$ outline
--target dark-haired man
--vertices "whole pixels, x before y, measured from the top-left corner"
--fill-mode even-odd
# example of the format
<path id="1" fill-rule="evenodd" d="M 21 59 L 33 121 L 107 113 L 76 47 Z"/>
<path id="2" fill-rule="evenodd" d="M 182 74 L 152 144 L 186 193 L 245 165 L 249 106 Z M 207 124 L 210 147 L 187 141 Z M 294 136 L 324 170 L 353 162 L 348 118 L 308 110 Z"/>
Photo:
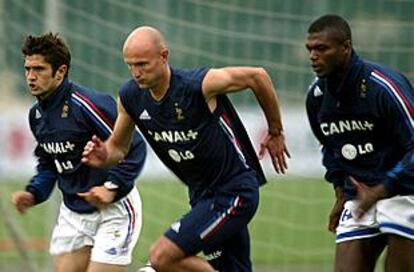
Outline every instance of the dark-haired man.
<path id="1" fill-rule="evenodd" d="M 112 168 L 106 169 L 92 168 L 81 163 L 81 157 L 85 144 L 94 134 L 106 139 L 111 134 L 117 114 L 115 101 L 108 95 L 100 94 L 90 89 L 71 82 L 68 78 L 71 56 L 68 46 L 60 36 L 49 33 L 41 36 L 27 36 L 22 47 L 26 80 L 31 94 L 37 98 L 37 102 L 30 110 L 29 117 L 31 130 L 37 142 L 35 153 L 37 160 L 37 173 L 31 180 L 25 190 L 13 193 L 12 200 L 19 212 L 24 213 L 27 209 L 48 199 L 55 185 L 56 180 L 63 197 L 58 219 L 51 238 L 50 251 L 55 257 L 55 271 L 76 272 L 126 271 L 126 267 L 131 261 L 132 251 L 137 242 L 141 227 L 141 201 L 134 183 L 143 166 L 146 155 L 146 146 L 139 134 L 134 133 L 132 146 L 128 154 L 120 164 Z"/>
<path id="2" fill-rule="evenodd" d="M 325 15 L 313 21 L 308 30 L 306 45 L 313 70 L 317 77 L 311 85 L 307 96 L 306 107 L 311 127 L 316 137 L 323 147 L 323 164 L 327 170 L 325 177 L 334 186 L 337 199 L 330 215 L 329 230 L 336 233 L 336 248 L 335 271 L 348 271 L 353 272 L 374 271 L 378 257 L 386 245 L 388 246 L 385 262 L 386 272 L 405 271 L 414 271 L 414 216 L 414 93 L 411 85 L 403 74 L 381 65 L 361 59 L 353 49 L 350 26 L 342 17 L 335 15 Z"/>

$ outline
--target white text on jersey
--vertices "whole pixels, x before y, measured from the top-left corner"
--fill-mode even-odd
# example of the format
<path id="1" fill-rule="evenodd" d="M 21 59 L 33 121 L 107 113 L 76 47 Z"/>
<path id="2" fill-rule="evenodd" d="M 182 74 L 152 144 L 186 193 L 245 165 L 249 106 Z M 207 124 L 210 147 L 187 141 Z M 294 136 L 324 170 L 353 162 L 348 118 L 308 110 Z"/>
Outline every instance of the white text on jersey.
<path id="1" fill-rule="evenodd" d="M 76 146 L 68 141 L 64 142 L 56 142 L 40 143 L 40 145 L 47 153 L 52 154 L 63 154 L 74 150 L 75 147 Z"/>
<path id="2" fill-rule="evenodd" d="M 194 132 L 193 130 L 183 131 L 170 131 L 172 130 L 157 132 L 148 130 L 148 134 L 152 136 L 153 139 L 157 142 L 159 141 L 172 143 L 183 142 L 187 142 L 192 140 L 196 140 L 198 135 L 198 132 Z"/>
<path id="3" fill-rule="evenodd" d="M 340 134 L 345 132 L 356 131 L 372 131 L 374 127 L 374 124 L 368 121 L 356 120 L 340 120 L 340 121 L 325 123 L 325 122 L 320 124 L 320 128 L 322 132 L 325 136 L 328 136 L 336 134 Z"/>

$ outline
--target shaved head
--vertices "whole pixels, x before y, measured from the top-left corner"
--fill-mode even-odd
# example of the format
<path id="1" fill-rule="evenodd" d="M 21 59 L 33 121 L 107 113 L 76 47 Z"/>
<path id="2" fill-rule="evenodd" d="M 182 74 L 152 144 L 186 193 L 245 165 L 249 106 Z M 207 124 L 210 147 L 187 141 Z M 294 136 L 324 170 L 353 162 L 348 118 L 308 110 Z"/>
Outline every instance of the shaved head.
<path id="1" fill-rule="evenodd" d="M 169 85 L 170 73 L 170 69 L 168 63 L 168 58 L 169 52 L 164 38 L 162 34 L 158 29 L 148 26 L 143 26 L 135 29 L 130 33 L 125 41 L 123 48 L 123 55 L 124 61 L 128 66 L 133 78 L 142 89 L 149 89 L 154 97 L 162 96 L 166 91 Z"/>
<path id="2" fill-rule="evenodd" d="M 124 55 L 131 50 L 137 50 L 143 52 L 155 52 L 160 53 L 162 50 L 167 49 L 167 46 L 164 38 L 162 34 L 158 29 L 148 26 L 143 26 L 135 29 L 130 33 L 125 42 L 123 47 L 123 51 Z"/>

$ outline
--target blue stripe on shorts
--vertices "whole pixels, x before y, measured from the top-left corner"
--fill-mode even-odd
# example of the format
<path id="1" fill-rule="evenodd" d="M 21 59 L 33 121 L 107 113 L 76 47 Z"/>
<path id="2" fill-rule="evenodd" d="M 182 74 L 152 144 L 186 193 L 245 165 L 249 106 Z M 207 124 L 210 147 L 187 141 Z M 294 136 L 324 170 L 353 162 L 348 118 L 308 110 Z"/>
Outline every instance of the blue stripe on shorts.
<path id="1" fill-rule="evenodd" d="M 381 234 L 379 228 L 368 228 L 364 229 L 360 229 L 344 233 L 342 233 L 336 236 L 336 243 L 338 243 L 350 240 L 355 240 L 365 238 L 373 237 L 378 235 Z"/>
<path id="2" fill-rule="evenodd" d="M 391 233 L 396 233 L 400 234 L 404 236 L 408 236 L 413 239 L 414 237 L 414 229 L 404 226 L 393 223 L 381 223 L 380 226 L 381 230 L 386 233 L 393 232 Z M 384 230 L 382 229 L 387 229 L 391 231 Z"/>

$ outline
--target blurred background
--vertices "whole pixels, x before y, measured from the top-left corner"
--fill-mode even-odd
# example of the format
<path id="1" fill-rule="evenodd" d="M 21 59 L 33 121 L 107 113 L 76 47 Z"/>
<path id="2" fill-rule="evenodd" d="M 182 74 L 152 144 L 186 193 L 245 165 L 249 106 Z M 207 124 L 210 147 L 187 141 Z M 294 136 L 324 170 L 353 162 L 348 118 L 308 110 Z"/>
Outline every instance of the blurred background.
<path id="1" fill-rule="evenodd" d="M 309 129 L 304 109 L 304 100 L 307 88 L 313 78 L 304 44 L 308 25 L 314 19 L 326 13 L 336 13 L 345 17 L 351 24 L 355 49 L 364 57 L 402 71 L 410 80 L 414 80 L 414 21 L 412 17 L 414 10 L 414 0 L 367 0 L 357 1 L 335 0 L 149 0 L 0 0 L 0 210 L 0 271 L 52 271 L 51 259 L 47 253 L 50 232 L 55 222 L 60 196 L 57 192 L 49 201 L 36 207 L 23 216 L 18 215 L 10 204 L 10 192 L 23 188 L 35 170 L 32 152 L 34 143 L 28 127 L 27 112 L 35 100 L 28 94 L 24 78 L 23 60 L 20 50 L 24 37 L 29 34 L 39 35 L 49 31 L 59 32 L 69 44 L 72 52 L 71 80 L 116 96 L 119 86 L 129 78 L 129 72 L 122 60 L 121 50 L 124 40 L 130 31 L 139 25 L 150 25 L 159 28 L 164 33 L 170 48 L 170 65 L 188 68 L 201 66 L 218 67 L 233 65 L 249 65 L 265 67 L 271 75 L 281 102 L 288 145 L 292 155 L 288 174 L 279 177 L 274 173 L 267 158 L 262 162 L 270 181 L 262 190 L 262 199 L 257 216 L 251 224 L 252 252 L 255 271 L 332 271 L 334 238 L 326 229 L 328 215 L 333 199 L 332 187 L 323 181 L 318 147 Z M 188 209 L 186 190 L 158 161 L 151 152 L 142 177 L 137 182 L 144 200 L 144 227 L 130 271 L 135 271 L 145 262 L 149 246 L 169 225 Z M 231 95 L 257 148 L 266 128 L 262 113 L 250 91 Z"/>

